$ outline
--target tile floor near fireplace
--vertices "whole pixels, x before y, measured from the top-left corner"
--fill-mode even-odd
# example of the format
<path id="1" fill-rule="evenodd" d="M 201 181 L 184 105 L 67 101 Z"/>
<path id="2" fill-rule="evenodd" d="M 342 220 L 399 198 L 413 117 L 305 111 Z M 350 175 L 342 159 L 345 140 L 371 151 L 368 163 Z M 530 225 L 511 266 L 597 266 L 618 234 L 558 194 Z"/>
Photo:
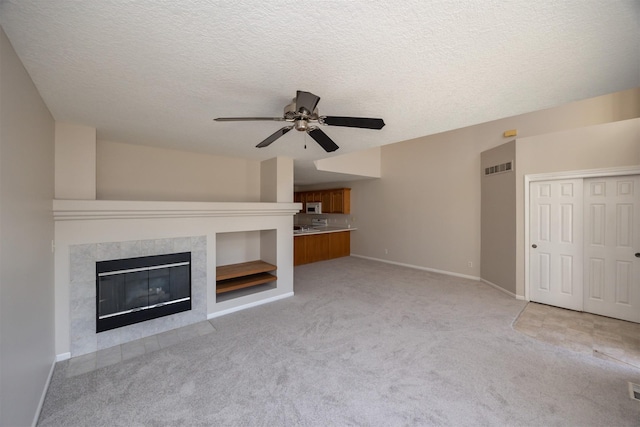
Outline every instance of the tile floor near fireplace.
<path id="1" fill-rule="evenodd" d="M 70 359 L 66 377 L 72 377 L 93 371 L 108 366 L 169 347 L 197 337 L 205 336 L 215 331 L 215 329 L 210 322 L 205 320 L 194 324 L 136 340 L 76 357 Z"/>

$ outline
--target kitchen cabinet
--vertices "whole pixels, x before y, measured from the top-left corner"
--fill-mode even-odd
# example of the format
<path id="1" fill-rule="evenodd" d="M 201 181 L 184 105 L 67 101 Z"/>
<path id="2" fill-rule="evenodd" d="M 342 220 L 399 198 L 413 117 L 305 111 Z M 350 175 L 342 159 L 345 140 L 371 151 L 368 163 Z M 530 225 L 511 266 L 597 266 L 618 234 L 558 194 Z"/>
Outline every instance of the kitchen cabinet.
<path id="1" fill-rule="evenodd" d="M 341 231 L 339 232 L 322 233 L 296 236 L 294 238 L 294 266 L 316 262 L 350 255 L 350 231 Z"/>
<path id="2" fill-rule="evenodd" d="M 331 209 L 331 213 L 337 213 L 350 214 L 350 189 L 345 188 L 341 189 L 330 190 Z"/>
<path id="3" fill-rule="evenodd" d="M 327 213 L 350 214 L 350 193 L 351 189 L 347 188 L 339 188 L 341 189 L 318 190 L 303 192 L 294 192 L 294 202 L 299 203 L 303 203 L 303 208 L 301 212 L 305 212 L 306 203 L 311 202 L 322 202 L 322 213 Z"/>
<path id="4" fill-rule="evenodd" d="M 299 213 L 304 213 L 305 211 L 306 205 L 306 201 L 305 197 L 306 197 L 305 193 L 299 192 L 295 192 L 294 195 L 294 203 L 301 203 L 302 207 Z"/>

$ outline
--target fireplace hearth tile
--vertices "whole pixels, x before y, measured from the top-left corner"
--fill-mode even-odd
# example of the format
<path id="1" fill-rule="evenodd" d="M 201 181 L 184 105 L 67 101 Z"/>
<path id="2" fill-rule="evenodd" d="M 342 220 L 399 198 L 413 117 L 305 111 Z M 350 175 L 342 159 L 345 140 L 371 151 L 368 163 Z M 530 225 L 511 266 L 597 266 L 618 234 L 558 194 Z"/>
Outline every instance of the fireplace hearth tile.
<path id="1" fill-rule="evenodd" d="M 157 335 L 152 335 L 154 336 L 147 337 L 143 339 L 145 349 L 146 353 L 148 353 L 159 350 L 160 348 Z"/>
<path id="2" fill-rule="evenodd" d="M 96 354 L 96 369 L 108 366 L 113 365 L 122 361 L 122 354 L 120 345 L 116 345 L 116 346 L 97 351 Z"/>
<path id="3" fill-rule="evenodd" d="M 97 365 L 96 352 L 80 356 L 70 359 L 67 371 L 67 377 L 72 377 L 91 372 L 95 370 Z"/>
<path id="4" fill-rule="evenodd" d="M 70 245 L 70 323 L 71 355 L 74 357 L 141 339 L 145 337 L 205 321 L 207 310 L 207 236 L 193 236 L 193 237 L 141 240 L 75 245 Z M 95 264 L 98 259 L 108 260 L 174 253 L 178 251 L 191 252 L 192 256 L 191 266 L 192 310 L 104 332 L 96 333 L 95 302 L 96 273 Z M 145 347 L 160 347 L 156 336 L 155 345 L 145 343 Z"/>
<path id="5" fill-rule="evenodd" d="M 160 348 L 166 348 L 172 346 L 176 344 L 180 341 L 178 334 L 175 330 L 168 331 L 158 334 L 158 341 Z"/>
<path id="6" fill-rule="evenodd" d="M 142 338 L 138 340 L 132 341 L 121 345 L 122 359 L 124 360 L 128 360 L 138 356 L 144 355 L 146 352 L 144 341 Z"/>

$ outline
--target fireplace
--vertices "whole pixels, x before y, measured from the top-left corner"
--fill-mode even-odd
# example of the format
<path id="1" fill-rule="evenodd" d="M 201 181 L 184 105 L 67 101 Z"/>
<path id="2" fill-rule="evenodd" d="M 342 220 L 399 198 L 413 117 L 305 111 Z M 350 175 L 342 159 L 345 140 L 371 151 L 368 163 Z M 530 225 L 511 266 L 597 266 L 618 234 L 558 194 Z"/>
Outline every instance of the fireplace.
<path id="1" fill-rule="evenodd" d="M 113 260 L 96 262 L 96 332 L 101 332 L 184 311 L 191 310 L 191 252 L 178 253 Z"/>

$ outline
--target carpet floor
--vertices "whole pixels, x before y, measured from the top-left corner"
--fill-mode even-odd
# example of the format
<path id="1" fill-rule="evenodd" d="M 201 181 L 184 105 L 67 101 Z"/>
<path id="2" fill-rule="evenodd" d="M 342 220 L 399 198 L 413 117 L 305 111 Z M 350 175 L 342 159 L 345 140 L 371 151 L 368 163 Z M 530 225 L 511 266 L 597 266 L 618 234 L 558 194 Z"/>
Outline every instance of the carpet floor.
<path id="1" fill-rule="evenodd" d="M 629 398 L 628 382 L 640 383 L 640 370 L 534 339 L 513 329 L 512 324 L 526 305 L 482 283 L 474 281 L 350 257 L 295 267 L 295 296 L 211 320 L 216 331 L 159 350 L 76 376 L 67 376 L 69 361 L 57 363 L 38 425 L 43 426 L 405 426 L 421 425 L 490 426 L 640 426 L 640 403 Z"/>

